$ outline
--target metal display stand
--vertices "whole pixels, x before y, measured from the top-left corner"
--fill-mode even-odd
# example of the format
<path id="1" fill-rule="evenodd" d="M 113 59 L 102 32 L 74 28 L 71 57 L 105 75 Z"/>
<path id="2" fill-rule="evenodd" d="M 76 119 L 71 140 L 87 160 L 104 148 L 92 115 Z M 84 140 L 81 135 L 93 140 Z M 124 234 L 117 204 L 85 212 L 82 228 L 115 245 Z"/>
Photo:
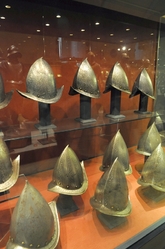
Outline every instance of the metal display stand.
<path id="1" fill-rule="evenodd" d="M 91 117 L 91 98 L 83 95 L 81 93 L 80 96 L 80 118 L 76 118 L 76 121 L 81 122 L 83 124 L 96 122 L 96 119 L 92 118 Z"/>

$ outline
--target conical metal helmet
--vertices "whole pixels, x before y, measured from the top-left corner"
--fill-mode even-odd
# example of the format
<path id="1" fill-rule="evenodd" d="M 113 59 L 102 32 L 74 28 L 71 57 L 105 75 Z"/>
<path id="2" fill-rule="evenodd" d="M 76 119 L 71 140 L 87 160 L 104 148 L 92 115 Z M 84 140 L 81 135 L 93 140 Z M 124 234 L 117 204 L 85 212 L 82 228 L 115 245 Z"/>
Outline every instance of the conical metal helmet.
<path id="1" fill-rule="evenodd" d="M 132 173 L 132 169 L 130 164 L 129 163 L 129 155 L 127 147 L 123 138 L 119 130 L 117 132 L 110 142 L 105 152 L 103 157 L 101 169 L 104 170 L 105 170 L 110 167 L 111 167 L 115 159 L 118 158 L 119 163 L 120 162 L 124 169 L 125 174 L 127 175 Z"/>
<path id="2" fill-rule="evenodd" d="M 88 186 L 88 181 L 83 162 L 80 163 L 74 151 L 67 145 L 60 156 L 55 165 L 54 168 L 52 179 L 48 186 L 48 190 L 54 192 L 56 192 L 60 194 L 69 195 L 79 195 L 83 194 L 86 190 Z"/>
<path id="3" fill-rule="evenodd" d="M 165 192 L 165 153 L 160 143 L 155 150 L 153 152 L 148 158 L 145 163 L 142 170 L 140 179 L 138 179 L 138 183 L 143 186 L 151 186 L 155 189 L 159 191 Z"/>
<path id="4" fill-rule="evenodd" d="M 99 98 L 100 96 L 100 92 L 97 80 L 94 72 L 87 59 L 85 59 L 81 64 L 78 70 L 77 71 L 73 81 L 72 87 L 70 88 L 69 95 L 74 95 L 78 93 L 86 96 L 92 98 Z"/>
<path id="5" fill-rule="evenodd" d="M 6 249 L 42 248 L 43 249 L 53 249 L 57 246 L 59 238 L 59 221 L 55 202 L 51 202 L 49 205 L 42 196 L 37 189 L 35 189 L 30 183 L 26 182 L 25 186 L 14 209 L 11 219 L 10 230 L 10 238 L 6 246 Z"/>
<path id="6" fill-rule="evenodd" d="M 117 158 L 116 158 L 111 168 L 109 168 L 104 172 L 97 185 L 96 190 L 94 195 L 90 200 L 92 207 L 100 212 L 105 214 L 107 215 L 124 217 L 129 215 L 131 211 L 131 202 L 130 204 L 128 189 L 126 177 L 122 166 L 118 160 Z"/>
<path id="7" fill-rule="evenodd" d="M 162 116 L 157 113 L 156 112 L 156 116 L 152 117 L 149 122 L 147 128 L 149 128 L 154 122 L 156 127 L 158 131 L 159 132 L 164 131 L 165 130 L 164 123 L 162 117 Z"/>
<path id="8" fill-rule="evenodd" d="M 8 148 L 6 144 L 2 138 L 0 138 L 0 192 L 3 192 L 9 190 L 17 181 L 19 175 L 20 161 L 20 156 L 17 156 L 17 157 L 13 162 L 11 161 Z"/>
<path id="9" fill-rule="evenodd" d="M 107 93 L 107 92 L 111 91 L 112 88 L 114 88 L 120 91 L 130 94 L 132 92 L 129 90 L 129 86 L 128 79 L 125 72 L 121 66 L 120 63 L 117 62 L 113 67 L 109 73 L 109 74 L 106 81 L 105 89 L 103 93 Z"/>
<path id="10" fill-rule="evenodd" d="M 10 102 L 13 95 L 13 91 L 11 91 L 7 93 L 5 93 L 4 86 L 4 84 L 2 76 L 0 74 L 0 109 L 2 109 L 7 106 Z"/>
<path id="11" fill-rule="evenodd" d="M 56 103 L 61 97 L 63 89 L 63 86 L 59 89 L 56 88 L 56 84 L 52 69 L 51 68 L 47 62 L 42 58 L 40 58 L 33 63 L 28 72 L 26 80 L 26 91 L 25 93 L 18 90 L 17 90 L 19 94 L 30 99 L 40 102 L 49 104 Z"/>
<path id="12" fill-rule="evenodd" d="M 159 133 L 156 127 L 155 123 L 153 123 L 142 135 L 138 143 L 137 148 L 137 152 L 140 154 L 147 155 L 145 156 L 150 156 L 151 154 L 154 150 L 161 142 L 161 138 Z"/>
<path id="13" fill-rule="evenodd" d="M 153 94 L 153 87 L 152 82 L 146 70 L 147 69 L 143 69 L 136 79 L 134 84 L 132 90 L 130 97 L 136 96 L 136 95 L 140 94 L 140 92 L 144 93 L 144 94 L 153 99 L 155 99 L 154 95 Z"/>

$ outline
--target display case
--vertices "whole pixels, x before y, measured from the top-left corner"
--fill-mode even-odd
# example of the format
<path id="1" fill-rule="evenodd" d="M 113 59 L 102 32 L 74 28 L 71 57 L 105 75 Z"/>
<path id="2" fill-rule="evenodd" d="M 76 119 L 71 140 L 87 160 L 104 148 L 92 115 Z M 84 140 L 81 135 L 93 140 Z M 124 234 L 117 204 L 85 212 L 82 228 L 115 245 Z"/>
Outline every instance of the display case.
<path id="1" fill-rule="evenodd" d="M 5 248 L 12 231 L 11 225 L 13 212 L 22 193 L 26 193 L 26 187 L 27 181 L 40 192 L 46 201 L 57 204 L 59 224 L 56 228 L 59 237 L 56 248 L 70 249 L 77 248 L 145 248 L 155 243 L 155 237 L 161 236 L 164 226 L 164 210 L 165 198 L 163 188 L 158 190 L 153 187 L 149 180 L 148 186 L 139 185 L 138 180 L 143 178 L 143 168 L 150 159 L 155 148 L 161 143 L 161 149 L 164 144 L 164 123 L 163 48 L 164 18 L 155 20 L 140 17 L 110 9 L 104 8 L 75 1 L 40 1 L 7 1 L 2 0 L 0 4 L 0 76 L 0 107 L 1 117 L 0 122 L 1 138 L 7 146 L 11 160 L 14 161 L 19 155 L 20 161 L 19 177 L 16 182 L 10 189 L 0 192 L 0 248 Z M 149 154 L 141 153 L 137 149 L 140 140 L 146 134 L 153 139 L 150 143 L 154 145 Z M 102 194 L 111 202 L 110 211 L 95 203 Z M 129 169 L 127 174 L 120 165 L 127 158 Z M 115 159 L 122 162 L 111 162 L 107 153 L 112 154 L 114 149 Z M 71 210 L 63 212 L 60 205 L 67 205 L 72 205 Z M 69 186 L 74 184 L 75 180 L 76 191 L 69 191 Z M 77 190 L 80 178 L 82 186 Z M 103 170 L 105 161 L 108 169 Z M 104 191 L 104 184 L 110 189 Z M 80 172 L 84 175 L 76 177 Z M 127 205 L 121 210 L 126 201 Z M 60 186 L 55 186 L 61 181 Z M 117 210 L 113 211 L 116 204 Z M 60 180 L 55 179 L 59 175 Z M 68 181 L 71 174 L 71 182 Z M 110 176 L 110 180 L 104 178 Z M 24 248 L 23 243 L 19 247 Z M 163 248 L 163 244 L 158 248 Z M 111 187 L 111 178 L 113 182 Z"/>

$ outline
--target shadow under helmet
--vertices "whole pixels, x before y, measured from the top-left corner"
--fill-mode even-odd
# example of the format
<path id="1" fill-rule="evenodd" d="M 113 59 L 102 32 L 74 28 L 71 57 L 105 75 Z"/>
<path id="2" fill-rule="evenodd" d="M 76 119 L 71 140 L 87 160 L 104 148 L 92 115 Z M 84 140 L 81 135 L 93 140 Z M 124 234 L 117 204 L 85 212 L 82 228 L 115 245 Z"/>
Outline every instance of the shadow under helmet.
<path id="1" fill-rule="evenodd" d="M 22 92 L 18 90 L 17 89 L 18 93 L 24 97 L 40 102 L 48 104 L 56 103 L 61 97 L 63 89 L 63 86 L 59 89 L 56 88 L 56 84 L 53 72 L 51 68 L 47 62 L 42 58 L 40 58 L 33 63 L 28 72 L 26 80 L 26 92 Z"/>
<path id="2" fill-rule="evenodd" d="M 72 86 L 70 88 L 69 95 L 74 95 L 79 93 L 88 97 L 95 98 L 99 98 L 100 96 L 100 92 L 97 80 L 94 72 L 92 68 L 87 59 L 85 59 L 81 64 L 77 71 L 75 76 L 73 82 Z"/>
<path id="3" fill-rule="evenodd" d="M 88 181 L 83 162 L 80 163 L 78 158 L 73 150 L 67 145 L 60 156 L 55 164 L 53 172 L 52 180 L 49 184 L 48 186 L 48 190 L 54 192 L 61 194 L 68 195 L 79 195 L 83 194 L 86 190 L 88 186 Z"/>
<path id="4" fill-rule="evenodd" d="M 110 71 L 106 81 L 105 89 L 103 93 L 106 93 L 112 90 L 112 88 L 114 88 L 120 91 L 130 94 L 128 79 L 125 72 L 121 66 L 120 63 L 117 62 Z"/>
<path id="5" fill-rule="evenodd" d="M 3 192 L 9 190 L 17 181 L 19 175 L 20 161 L 20 156 L 17 156 L 17 158 L 15 160 L 11 161 L 8 148 L 6 144 L 2 138 L 0 138 L 0 192 Z"/>
<path id="6" fill-rule="evenodd" d="M 38 190 L 36 189 L 30 184 L 27 181 L 15 207 L 11 218 L 10 231 L 10 238 L 7 244 L 6 249 L 24 249 L 24 248 L 28 249 L 32 248 L 53 249 L 57 246 L 59 239 L 59 232 L 60 234 L 59 225 L 59 221 L 56 207 L 56 203 L 53 201 L 48 204 Z"/>
<path id="7" fill-rule="evenodd" d="M 132 169 L 130 164 L 129 163 L 129 156 L 127 147 L 123 138 L 119 130 L 117 132 L 110 142 L 104 154 L 102 162 L 101 170 L 105 170 L 110 167 L 111 167 L 115 159 L 118 158 L 118 160 L 121 164 L 123 166 L 124 172 L 127 175 L 132 173 Z"/>
<path id="8" fill-rule="evenodd" d="M 148 158 L 145 163 L 143 167 L 143 169 L 141 173 L 141 177 L 138 179 L 138 183 L 143 186 L 151 186 L 155 189 L 159 191 L 165 192 L 165 153 L 160 143 L 153 152 Z"/>
<path id="9" fill-rule="evenodd" d="M 156 127 L 155 123 L 154 123 L 144 132 L 139 140 L 136 151 L 140 154 L 142 154 L 146 156 L 150 156 L 151 154 L 155 149 L 161 142 L 161 138 L 159 133 Z"/>
<path id="10" fill-rule="evenodd" d="M 104 172 L 99 181 L 96 187 L 95 193 L 93 197 L 89 200 L 93 208 L 104 214 L 113 216 L 117 216 L 121 217 L 128 216 L 130 213 L 132 208 L 130 203 L 128 189 L 126 177 L 122 166 L 118 160 L 117 158 L 116 158 L 111 168 L 109 168 Z"/>
<path id="11" fill-rule="evenodd" d="M 0 74 L 0 109 L 2 109 L 7 106 L 10 102 L 13 95 L 13 92 L 15 91 L 12 91 L 5 93 L 4 86 L 4 84 L 2 76 Z"/>
<path id="12" fill-rule="evenodd" d="M 144 93 L 144 94 L 153 99 L 155 99 L 155 97 L 153 95 L 153 87 L 152 82 L 146 70 L 147 69 L 143 69 L 136 79 L 134 84 L 132 90 L 130 97 L 130 98 L 139 94 L 140 94 L 140 92 Z"/>

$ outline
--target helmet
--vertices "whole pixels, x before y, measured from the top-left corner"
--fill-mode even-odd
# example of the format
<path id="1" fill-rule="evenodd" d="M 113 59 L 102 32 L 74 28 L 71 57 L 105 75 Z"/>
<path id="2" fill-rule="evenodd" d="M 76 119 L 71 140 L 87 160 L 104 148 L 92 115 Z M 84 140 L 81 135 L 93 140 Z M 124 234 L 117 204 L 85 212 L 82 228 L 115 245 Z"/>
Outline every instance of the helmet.
<path id="1" fill-rule="evenodd" d="M 157 112 L 156 115 L 157 116 L 152 117 L 149 122 L 147 127 L 150 127 L 154 122 L 156 126 L 156 127 L 159 132 L 164 131 L 164 123 L 162 118 L 161 115 L 160 116 Z"/>
<path id="2" fill-rule="evenodd" d="M 142 170 L 140 179 L 138 179 L 138 183 L 143 186 L 151 186 L 155 189 L 159 191 L 165 192 L 165 169 L 164 165 L 165 159 L 165 153 L 162 147 L 161 148 L 161 144 L 159 144 L 153 152 L 148 158 L 145 163 Z"/>
<path id="3" fill-rule="evenodd" d="M 107 215 L 124 217 L 129 215 L 131 211 L 131 204 L 128 195 L 128 189 L 126 177 L 124 173 L 123 167 L 120 163 L 117 158 L 116 158 L 111 168 L 109 168 L 104 172 L 99 181 L 97 185 L 96 190 L 94 195 L 90 200 L 92 207 L 100 212 L 105 214 Z"/>
<path id="4" fill-rule="evenodd" d="M 55 80 L 52 69 L 51 68 L 47 62 L 42 58 L 40 58 L 33 63 L 28 72 L 26 80 L 26 91 L 25 93 L 18 90 L 17 89 L 18 93 L 24 97 L 26 97 L 36 101 L 48 104 L 56 103 L 61 97 L 63 89 L 63 85 L 60 89 L 57 90 Z"/>
<path id="5" fill-rule="evenodd" d="M 101 170 L 105 170 L 109 167 L 111 167 L 115 159 L 118 158 L 119 163 L 120 162 L 124 169 L 125 174 L 127 175 L 132 173 L 132 171 L 131 167 L 129 163 L 129 156 L 127 147 L 123 138 L 119 130 L 118 131 L 114 137 L 113 137 L 108 146 L 104 154 L 102 162 Z"/>
<path id="6" fill-rule="evenodd" d="M 22 56 L 22 55 L 19 51 L 17 47 L 15 45 L 11 45 L 7 50 L 7 56 L 8 58 L 12 56 L 13 55 L 17 55 L 18 58 L 21 58 Z"/>
<path id="7" fill-rule="evenodd" d="M 114 88 L 123 92 L 130 94 L 129 86 L 128 83 L 128 79 L 123 69 L 120 64 L 120 63 L 117 62 L 113 67 L 109 73 L 108 77 L 106 81 L 106 84 L 105 89 L 103 93 L 107 93 L 107 92 L 111 91 L 112 88 Z"/>
<path id="8" fill-rule="evenodd" d="M 49 249 L 53 249 L 57 246 L 59 238 L 59 221 L 57 213 L 56 204 L 55 202 L 51 202 L 49 205 L 38 191 L 30 183 L 26 182 L 25 186 L 14 209 L 11 219 L 10 230 L 10 238 L 7 244 L 6 249 L 13 249 L 36 248 Z"/>
<path id="9" fill-rule="evenodd" d="M 130 96 L 131 97 L 138 95 L 141 92 L 148 96 L 148 97 L 152 97 L 150 98 L 155 99 L 155 97 L 153 95 L 153 86 L 150 78 L 146 70 L 144 69 L 143 69 L 136 79 L 132 89 L 132 92 Z"/>
<path id="10" fill-rule="evenodd" d="M 17 157 L 13 162 L 11 161 L 7 145 L 6 144 L 3 140 L 4 139 L 0 138 L 0 192 L 3 192 L 9 190 L 16 182 L 18 178 L 19 174 L 20 160 L 20 156 L 17 156 Z"/>
<path id="11" fill-rule="evenodd" d="M 5 93 L 4 86 L 4 84 L 2 76 L 0 74 L 0 109 L 2 109 L 7 106 L 10 102 L 11 99 L 13 95 L 13 91 L 11 91 L 7 93 Z"/>
<path id="12" fill-rule="evenodd" d="M 151 154 L 154 150 L 161 142 L 161 138 L 159 133 L 156 127 L 155 123 L 153 123 L 142 135 L 138 143 L 137 148 L 137 152 L 144 155 L 148 156 L 152 155 Z"/>
<path id="13" fill-rule="evenodd" d="M 67 195 L 79 195 L 85 192 L 88 186 L 88 181 L 83 162 L 80 163 L 76 155 L 72 149 L 67 145 L 60 156 L 56 163 L 54 167 L 53 176 L 53 180 L 49 183 L 48 188 L 49 191 L 58 192 L 56 193 Z"/>
<path id="14" fill-rule="evenodd" d="M 69 95 L 74 95 L 78 93 L 84 95 L 88 97 L 95 98 L 99 98 L 100 96 L 100 91 L 99 89 L 97 80 L 94 72 L 87 59 L 85 59 L 81 64 L 74 78 L 73 83 L 71 89 L 70 87 Z"/>

